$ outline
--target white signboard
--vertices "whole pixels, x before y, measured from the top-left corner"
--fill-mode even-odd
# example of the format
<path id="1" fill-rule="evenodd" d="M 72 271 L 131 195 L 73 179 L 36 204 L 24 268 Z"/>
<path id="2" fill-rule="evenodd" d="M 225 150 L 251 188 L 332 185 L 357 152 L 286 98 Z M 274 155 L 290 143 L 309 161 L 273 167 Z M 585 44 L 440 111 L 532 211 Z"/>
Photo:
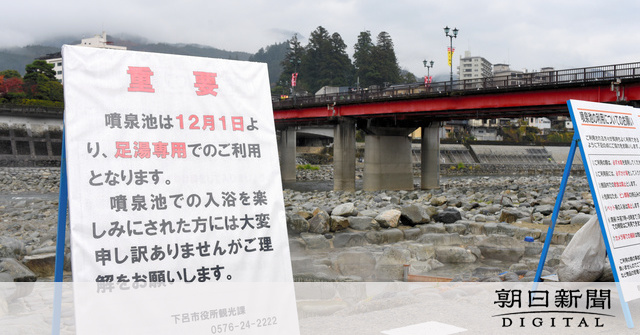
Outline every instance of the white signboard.
<path id="1" fill-rule="evenodd" d="M 604 237 L 608 245 L 609 256 L 613 259 L 618 278 L 623 288 L 624 297 L 627 301 L 640 298 L 640 228 L 640 110 L 626 106 L 570 100 L 569 107 L 575 130 L 579 133 L 585 165 L 594 199 L 598 206 L 599 219 L 604 228 Z"/>
<path id="2" fill-rule="evenodd" d="M 75 283 L 92 283 L 84 294 L 74 294 L 78 334 L 133 333 L 131 327 L 155 334 L 267 333 L 280 334 L 299 333 L 298 329 L 275 132 L 266 64 L 71 46 L 63 46 L 65 106 L 65 131 L 71 228 L 73 279 Z M 104 311 L 117 311 L 115 320 Z"/>

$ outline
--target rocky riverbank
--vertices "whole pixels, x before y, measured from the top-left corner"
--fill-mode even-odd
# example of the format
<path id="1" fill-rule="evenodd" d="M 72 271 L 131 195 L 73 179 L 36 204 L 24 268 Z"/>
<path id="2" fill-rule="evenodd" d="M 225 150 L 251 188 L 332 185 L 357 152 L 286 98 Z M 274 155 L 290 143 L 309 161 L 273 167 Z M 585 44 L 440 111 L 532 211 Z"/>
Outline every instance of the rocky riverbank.
<path id="1" fill-rule="evenodd" d="M 532 280 L 537 267 L 561 180 L 560 176 L 547 176 L 501 177 L 493 176 L 444 178 L 441 189 L 429 191 L 342 192 L 338 191 L 304 192 L 285 190 L 284 194 L 294 274 L 298 281 L 379 281 L 402 280 L 406 264 L 411 274 L 435 276 L 467 281 L 507 281 Z M 571 177 L 552 238 L 550 251 L 546 261 L 545 274 L 554 274 L 562 252 L 577 230 L 596 213 L 586 177 Z M 610 280 L 610 273 L 602 276 L 601 280 Z"/>
<path id="2" fill-rule="evenodd" d="M 483 176 L 443 177 L 440 190 L 427 190 L 364 192 L 321 191 L 305 192 L 287 189 L 283 192 L 294 276 L 296 281 L 386 281 L 403 280 L 405 264 L 411 274 L 444 277 L 467 281 L 502 281 L 531 280 L 537 265 L 560 182 L 560 173 L 530 176 Z M 52 275 L 56 239 L 58 168 L 14 169 L 0 169 L 0 178 L 3 182 L 0 192 L 0 281 L 27 281 L 46 278 Z M 570 180 L 552 240 L 552 246 L 546 261 L 545 274 L 553 274 L 559 262 L 559 257 L 575 231 L 595 213 L 586 178 L 574 175 Z M 318 170 L 301 172 L 300 180 L 323 180 L 332 174 L 329 166 L 323 166 Z M 601 280 L 611 280 L 606 273 Z"/>

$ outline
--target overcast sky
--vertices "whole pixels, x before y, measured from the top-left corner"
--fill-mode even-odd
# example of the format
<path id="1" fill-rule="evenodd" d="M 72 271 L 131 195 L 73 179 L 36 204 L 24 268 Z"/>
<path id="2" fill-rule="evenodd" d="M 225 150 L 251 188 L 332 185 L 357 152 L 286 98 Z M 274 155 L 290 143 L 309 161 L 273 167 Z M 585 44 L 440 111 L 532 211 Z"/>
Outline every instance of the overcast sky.
<path id="1" fill-rule="evenodd" d="M 460 29 L 457 38 L 453 39 L 455 72 L 459 56 L 468 50 L 472 56 L 482 56 L 492 63 L 509 63 L 512 69 L 535 71 L 547 66 L 559 69 L 640 61 L 640 0 L 462 0 L 422 0 L 328 0 L 312 1 L 290 0 L 226 0 L 96 0 L 62 0 L 53 2 L 42 0 L 21 0 L 2 5 L 4 14 L 0 23 L 0 47 L 23 46 L 61 35 L 84 38 L 106 31 L 108 35 L 130 34 L 145 38 L 150 42 L 195 43 L 232 51 L 257 52 L 259 48 L 290 39 L 296 32 L 304 47 L 311 32 L 321 25 L 331 33 L 338 32 L 347 45 L 349 57 L 353 57 L 353 47 L 360 32 L 369 30 L 374 38 L 382 31 L 388 32 L 392 38 L 400 66 L 420 77 L 427 73 L 421 62 L 425 59 L 435 61 L 431 75 L 448 75 L 447 48 L 450 42 L 442 30 L 446 26 Z"/>

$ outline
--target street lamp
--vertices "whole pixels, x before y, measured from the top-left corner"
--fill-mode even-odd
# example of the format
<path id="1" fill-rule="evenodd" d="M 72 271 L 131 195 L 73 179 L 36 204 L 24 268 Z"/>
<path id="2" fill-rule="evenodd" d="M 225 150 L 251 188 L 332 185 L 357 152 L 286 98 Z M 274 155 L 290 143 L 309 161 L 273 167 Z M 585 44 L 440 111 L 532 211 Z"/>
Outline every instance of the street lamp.
<path id="1" fill-rule="evenodd" d="M 428 61 L 426 59 L 424 60 L 423 61 L 424 67 L 426 67 L 428 71 L 427 77 L 425 79 L 425 89 L 428 89 L 428 85 L 426 85 L 431 83 L 431 80 L 429 72 L 430 68 L 432 68 L 434 64 L 434 60 Z"/>
<path id="2" fill-rule="evenodd" d="M 294 72 L 291 79 L 292 93 L 294 101 L 294 105 L 296 104 L 296 100 L 295 87 L 296 86 L 298 73 L 297 72 L 297 66 L 301 63 L 300 59 L 294 56 L 289 60 L 294 66 Z"/>
<path id="3" fill-rule="evenodd" d="M 426 67 L 428 71 L 428 75 L 426 76 L 429 76 L 429 69 L 433 67 L 434 63 L 434 62 L 432 59 L 429 63 L 427 60 L 423 60 L 424 67 Z M 431 65 L 428 65 L 429 64 Z"/>
<path id="4" fill-rule="evenodd" d="M 281 99 L 283 99 L 285 95 L 286 96 L 285 92 L 286 86 L 290 83 L 287 81 L 279 81 L 279 84 L 282 88 L 282 90 Z"/>
<path id="5" fill-rule="evenodd" d="M 447 26 L 444 28 L 445 36 L 450 38 L 450 47 L 448 57 L 449 57 L 450 73 L 450 81 L 451 91 L 453 91 L 453 72 L 452 68 L 453 62 L 452 57 L 453 59 L 453 51 L 452 40 L 453 38 L 457 38 L 457 35 L 459 30 L 456 28 L 453 29 L 453 35 L 449 35 L 450 28 Z"/>

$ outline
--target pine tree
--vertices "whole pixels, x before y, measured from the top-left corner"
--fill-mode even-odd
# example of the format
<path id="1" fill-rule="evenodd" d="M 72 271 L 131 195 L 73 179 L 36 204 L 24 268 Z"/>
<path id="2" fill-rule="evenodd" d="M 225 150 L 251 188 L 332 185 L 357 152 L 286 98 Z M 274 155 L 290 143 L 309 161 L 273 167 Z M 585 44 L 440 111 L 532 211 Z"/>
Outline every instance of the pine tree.
<path id="1" fill-rule="evenodd" d="M 360 87 L 367 87 L 374 84 L 373 78 L 376 77 L 373 65 L 374 62 L 373 57 L 373 53 L 374 45 L 372 41 L 371 34 L 368 30 L 360 33 L 357 42 L 354 46 L 354 56 L 353 54 L 356 80 L 360 83 Z"/>
<path id="2" fill-rule="evenodd" d="M 353 67 L 351 61 L 346 53 L 346 45 L 338 33 L 331 35 L 324 27 L 320 26 L 311 33 L 308 44 L 305 49 L 306 53 L 302 60 L 302 68 L 300 76 L 304 76 L 304 81 L 311 93 L 315 92 L 324 86 L 346 86 L 351 84 L 353 71 Z"/>
<path id="3" fill-rule="evenodd" d="M 301 45 L 295 33 L 292 39 L 288 40 L 288 48 L 283 60 L 280 64 L 282 66 L 282 70 L 276 86 L 273 91 L 277 94 L 283 93 L 287 94 L 291 92 L 291 84 L 292 74 L 296 72 L 300 73 L 302 62 L 305 55 L 305 50 Z M 301 91 L 306 90 L 305 78 L 307 74 L 298 77 L 296 88 L 299 95 Z"/>
<path id="4" fill-rule="evenodd" d="M 374 72 L 379 76 L 375 78 L 376 84 L 385 86 L 388 84 L 395 84 L 401 82 L 400 70 L 395 53 L 393 43 L 389 34 L 383 31 L 378 34 L 377 38 L 377 42 L 373 53 L 375 61 L 374 66 L 377 71 Z"/>

